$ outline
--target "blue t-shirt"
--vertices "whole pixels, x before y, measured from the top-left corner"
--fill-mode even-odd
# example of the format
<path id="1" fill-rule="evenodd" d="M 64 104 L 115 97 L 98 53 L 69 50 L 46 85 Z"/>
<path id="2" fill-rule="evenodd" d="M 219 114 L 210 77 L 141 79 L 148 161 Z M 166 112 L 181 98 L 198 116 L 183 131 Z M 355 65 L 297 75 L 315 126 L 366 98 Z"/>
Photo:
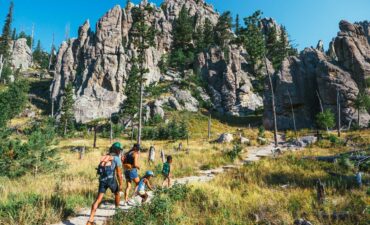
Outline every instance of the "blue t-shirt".
<path id="1" fill-rule="evenodd" d="M 116 165 L 116 167 L 122 166 L 122 164 L 121 160 L 119 156 L 114 156 L 113 160 L 115 165 Z"/>

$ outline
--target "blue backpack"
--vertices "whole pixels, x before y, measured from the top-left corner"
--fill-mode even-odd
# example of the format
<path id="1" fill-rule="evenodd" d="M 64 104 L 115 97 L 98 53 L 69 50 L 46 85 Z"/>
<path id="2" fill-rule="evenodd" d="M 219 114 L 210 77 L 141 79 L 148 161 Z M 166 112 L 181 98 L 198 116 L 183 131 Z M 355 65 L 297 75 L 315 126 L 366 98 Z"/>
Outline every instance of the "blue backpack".
<path id="1" fill-rule="evenodd" d="M 98 174 L 100 178 L 98 179 L 102 180 L 113 179 L 115 175 L 115 172 L 116 164 L 114 160 L 113 161 L 112 159 L 111 164 L 112 165 L 106 166 L 107 162 L 105 161 L 101 161 L 98 166 L 97 171 L 97 176 Z"/>

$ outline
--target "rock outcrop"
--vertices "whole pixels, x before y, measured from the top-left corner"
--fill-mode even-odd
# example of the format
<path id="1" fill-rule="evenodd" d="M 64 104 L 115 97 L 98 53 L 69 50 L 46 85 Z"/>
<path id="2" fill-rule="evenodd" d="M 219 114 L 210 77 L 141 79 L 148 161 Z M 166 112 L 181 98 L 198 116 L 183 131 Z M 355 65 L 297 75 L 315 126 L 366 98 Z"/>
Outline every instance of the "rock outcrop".
<path id="1" fill-rule="evenodd" d="M 95 33 L 91 29 L 89 21 L 80 27 L 77 38 L 62 43 L 57 56 L 56 73 L 51 88 L 52 96 L 60 109 L 65 88 L 69 83 L 73 83 L 75 99 L 74 112 L 77 122 L 85 123 L 98 118 L 106 118 L 119 111 L 121 103 L 125 100 L 124 91 L 131 65 L 132 58 L 137 55 L 136 47 L 131 37 L 131 29 L 134 23 L 133 8 L 138 7 L 145 7 L 149 5 L 147 1 L 142 1 L 139 6 L 129 5 L 124 10 L 120 6 L 116 6 L 101 18 L 97 23 Z M 158 66 L 162 55 L 169 52 L 172 44 L 172 31 L 173 23 L 183 6 L 189 10 L 189 14 L 197 18 L 196 25 L 202 24 L 207 17 L 213 24 L 217 23 L 219 15 L 211 7 L 202 0 L 198 1 L 191 0 L 187 1 L 181 0 L 166 0 L 161 7 L 152 6 L 154 10 L 147 16 L 149 21 L 158 31 L 155 40 L 155 46 L 145 50 L 146 66 L 149 70 L 145 78 L 147 85 L 167 79 L 166 75 L 162 75 Z M 195 111 L 195 107 L 188 107 L 191 111 Z"/>
<path id="2" fill-rule="evenodd" d="M 290 57 L 285 60 L 280 71 L 277 71 L 273 79 L 273 84 L 275 93 L 277 120 L 279 129 L 293 129 L 293 123 L 291 107 L 293 107 L 296 120 L 297 128 L 306 128 L 313 127 L 315 123 L 315 117 L 321 110 L 319 102 L 319 96 L 324 109 L 329 109 L 336 114 L 337 100 L 337 94 L 339 91 L 341 110 L 341 120 L 343 126 L 347 126 L 355 117 L 356 110 L 354 107 L 354 102 L 360 90 L 366 89 L 365 81 L 370 75 L 370 45 L 368 37 L 365 33 L 362 25 L 351 24 L 345 21 L 340 21 L 340 31 L 330 48 L 330 56 L 325 55 L 320 49 L 307 48 L 301 53 L 299 57 Z M 273 121 L 270 89 L 265 92 L 264 106 L 265 105 L 264 122 L 265 128 L 273 129 Z M 362 112 L 360 126 L 367 126 L 370 119 L 369 112 Z M 334 56 L 338 57 L 338 61 L 333 61 Z"/>
<path id="3" fill-rule="evenodd" d="M 248 64 L 244 57 L 243 57 L 246 53 L 243 48 L 235 46 L 229 46 L 227 57 L 225 54 L 220 48 L 214 47 L 207 52 L 199 54 L 197 62 L 198 68 L 202 75 L 204 80 L 208 83 L 208 87 L 214 106 L 219 112 L 237 116 L 242 116 L 254 111 L 258 108 L 263 106 L 263 100 L 259 95 L 253 92 L 252 80 L 254 79 L 252 75 L 248 73 L 246 69 Z"/>
<path id="4" fill-rule="evenodd" d="M 22 71 L 26 70 L 31 66 L 32 60 L 32 53 L 30 48 L 27 44 L 27 40 L 25 38 L 21 38 L 12 42 L 12 51 L 11 60 L 10 62 L 13 68 L 22 70 Z"/>

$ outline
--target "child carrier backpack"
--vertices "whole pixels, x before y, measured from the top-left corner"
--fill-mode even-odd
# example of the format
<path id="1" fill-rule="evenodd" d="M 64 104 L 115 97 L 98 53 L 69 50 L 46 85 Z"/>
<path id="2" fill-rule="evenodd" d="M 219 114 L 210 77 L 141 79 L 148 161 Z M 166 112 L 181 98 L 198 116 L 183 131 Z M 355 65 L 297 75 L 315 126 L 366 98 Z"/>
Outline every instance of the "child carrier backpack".
<path id="1" fill-rule="evenodd" d="M 105 160 L 108 158 L 103 158 L 99 164 L 97 168 L 97 175 L 99 175 L 101 181 L 102 180 L 110 179 L 114 178 L 116 165 L 114 161 L 115 160 L 109 161 Z M 111 162 L 111 165 L 105 165 L 109 162 Z"/>

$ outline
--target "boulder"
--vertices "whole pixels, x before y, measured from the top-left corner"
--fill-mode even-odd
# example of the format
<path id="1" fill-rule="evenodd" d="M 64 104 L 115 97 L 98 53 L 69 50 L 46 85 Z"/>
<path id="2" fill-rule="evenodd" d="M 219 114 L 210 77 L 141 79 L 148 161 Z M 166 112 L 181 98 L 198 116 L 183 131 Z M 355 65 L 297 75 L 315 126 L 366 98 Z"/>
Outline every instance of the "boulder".
<path id="1" fill-rule="evenodd" d="M 223 133 L 223 135 L 222 133 L 218 139 L 217 138 L 217 143 L 231 143 L 234 139 L 233 135 L 229 133 Z"/>
<path id="2" fill-rule="evenodd" d="M 242 144 L 249 145 L 250 144 L 250 140 L 249 139 L 244 137 L 240 137 L 240 143 Z"/>
<path id="3" fill-rule="evenodd" d="M 191 94 L 192 93 L 188 90 L 182 90 L 176 87 L 173 87 L 172 90 L 174 94 L 175 99 L 177 99 L 178 103 L 182 106 L 183 110 L 192 112 L 196 112 L 198 111 L 199 103 Z"/>

